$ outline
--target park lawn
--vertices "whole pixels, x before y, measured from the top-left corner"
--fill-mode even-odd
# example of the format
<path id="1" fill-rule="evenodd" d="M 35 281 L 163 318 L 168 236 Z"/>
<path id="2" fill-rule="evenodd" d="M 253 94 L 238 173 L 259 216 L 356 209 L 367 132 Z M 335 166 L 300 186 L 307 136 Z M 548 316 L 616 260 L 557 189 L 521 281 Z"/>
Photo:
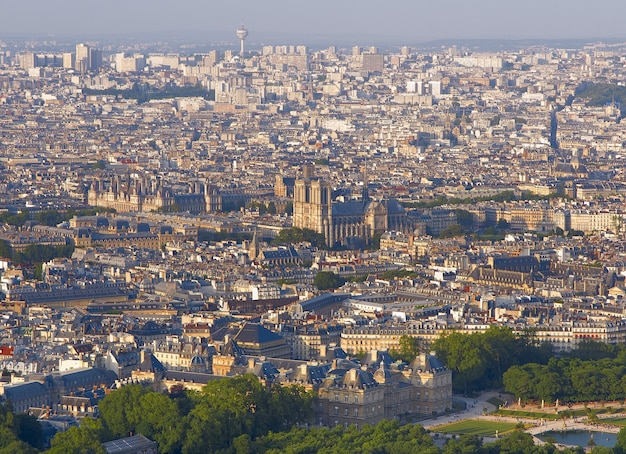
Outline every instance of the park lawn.
<path id="1" fill-rule="evenodd" d="M 501 409 L 491 414 L 493 414 L 502 416 L 535 419 L 556 420 L 560 419 L 560 415 L 553 413 L 540 412 L 522 411 Z"/>
<path id="2" fill-rule="evenodd" d="M 606 423 L 618 426 L 626 427 L 626 418 L 624 417 L 619 417 L 615 418 L 604 418 L 598 421 L 601 423 Z"/>
<path id="3" fill-rule="evenodd" d="M 468 434 L 472 435 L 494 437 L 497 430 L 500 435 L 515 429 L 517 424 L 513 423 L 476 420 L 466 420 L 440 426 L 434 429 L 434 431 L 446 434 Z"/>

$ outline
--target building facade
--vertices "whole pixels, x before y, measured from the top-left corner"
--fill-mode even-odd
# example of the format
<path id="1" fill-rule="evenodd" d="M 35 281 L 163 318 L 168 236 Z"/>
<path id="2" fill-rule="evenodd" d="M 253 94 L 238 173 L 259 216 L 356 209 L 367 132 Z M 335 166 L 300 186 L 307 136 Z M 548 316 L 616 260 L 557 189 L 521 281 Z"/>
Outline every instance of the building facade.
<path id="1" fill-rule="evenodd" d="M 324 235 L 328 245 L 356 246 L 370 243 L 375 235 L 382 235 L 385 231 L 392 230 L 408 233 L 412 230 L 412 224 L 408 218 L 404 209 L 395 199 L 374 200 L 370 198 L 365 183 L 361 199 L 342 202 L 332 202 L 330 183 L 319 179 L 299 179 L 295 181 L 294 194 L 294 227 L 310 229 Z"/>

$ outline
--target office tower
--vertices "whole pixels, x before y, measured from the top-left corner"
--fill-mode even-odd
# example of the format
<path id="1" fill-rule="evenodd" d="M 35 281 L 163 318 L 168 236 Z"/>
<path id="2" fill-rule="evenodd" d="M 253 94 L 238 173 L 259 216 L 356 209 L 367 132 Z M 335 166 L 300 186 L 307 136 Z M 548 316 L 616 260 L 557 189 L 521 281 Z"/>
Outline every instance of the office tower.
<path id="1" fill-rule="evenodd" d="M 102 66 L 102 51 L 98 49 L 89 48 L 89 69 L 93 71 L 95 70 L 99 70 Z"/>
<path id="2" fill-rule="evenodd" d="M 35 54 L 32 52 L 26 52 L 21 55 L 20 60 L 20 65 L 22 68 L 27 70 L 35 67 Z"/>
<path id="3" fill-rule="evenodd" d="M 65 52 L 67 53 L 63 53 L 63 68 L 69 69 L 73 69 L 75 66 L 75 56 L 74 54 L 70 52 Z"/>
<path id="4" fill-rule="evenodd" d="M 89 68 L 89 46 L 81 43 L 76 45 L 75 58 L 75 64 L 74 68 L 81 73 L 86 72 Z"/>
<path id="5" fill-rule="evenodd" d="M 384 58 L 383 54 L 372 53 L 363 53 L 363 70 L 367 71 L 376 72 L 383 72 Z"/>

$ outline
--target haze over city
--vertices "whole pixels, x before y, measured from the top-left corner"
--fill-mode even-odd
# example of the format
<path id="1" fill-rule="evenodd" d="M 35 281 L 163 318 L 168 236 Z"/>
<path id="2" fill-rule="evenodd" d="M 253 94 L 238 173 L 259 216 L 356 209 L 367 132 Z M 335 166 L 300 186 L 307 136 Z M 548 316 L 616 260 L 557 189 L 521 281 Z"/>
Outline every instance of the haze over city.
<path id="1" fill-rule="evenodd" d="M 551 1 L 529 0 L 523 3 L 505 3 L 494 0 L 471 1 L 447 0 L 436 2 L 416 2 L 405 0 L 395 0 L 381 4 L 372 0 L 335 2 L 328 0 L 312 2 L 292 2 L 284 0 L 221 2 L 208 2 L 197 0 L 185 0 L 177 2 L 138 0 L 131 2 L 116 0 L 101 4 L 76 0 L 49 1 L 35 0 L 27 2 L 8 1 L 4 4 L 0 22 L 0 37 L 9 35 L 32 36 L 50 35 L 87 37 L 97 35 L 167 34 L 210 33 L 225 40 L 233 40 L 233 25 L 245 21 L 247 29 L 254 31 L 249 40 L 275 39 L 280 36 L 297 37 L 302 41 L 335 38 L 355 42 L 405 42 L 412 43 L 443 39 L 574 39 L 623 37 L 622 19 L 626 16 L 626 3 L 604 0 L 593 2 L 582 0 L 555 0 Z"/>
<path id="2" fill-rule="evenodd" d="M 289 452 L 351 453 L 361 452 L 626 454 L 626 127 L 626 39 L 624 2 L 563 0 L 513 2 L 488 0 L 390 1 L 146 1 L 5 0 L 0 9 L 0 453 L 179 454 Z"/>

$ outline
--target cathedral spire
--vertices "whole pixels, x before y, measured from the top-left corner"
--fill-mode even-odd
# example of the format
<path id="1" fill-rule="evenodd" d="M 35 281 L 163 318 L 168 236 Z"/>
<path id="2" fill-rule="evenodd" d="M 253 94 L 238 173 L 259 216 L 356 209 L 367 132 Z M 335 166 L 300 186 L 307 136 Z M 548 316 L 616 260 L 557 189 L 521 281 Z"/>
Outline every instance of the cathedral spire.
<path id="1" fill-rule="evenodd" d="M 365 161 L 362 174 L 363 174 L 363 181 L 362 196 L 362 200 L 364 205 L 368 203 L 370 199 L 369 197 L 368 184 L 369 186 L 367 167 L 367 159 L 366 157 Z"/>
<path id="2" fill-rule="evenodd" d="M 255 226 L 255 228 L 252 240 L 249 247 L 249 257 L 250 261 L 254 261 L 257 257 L 259 252 L 259 245 L 257 235 L 257 229 Z"/>

